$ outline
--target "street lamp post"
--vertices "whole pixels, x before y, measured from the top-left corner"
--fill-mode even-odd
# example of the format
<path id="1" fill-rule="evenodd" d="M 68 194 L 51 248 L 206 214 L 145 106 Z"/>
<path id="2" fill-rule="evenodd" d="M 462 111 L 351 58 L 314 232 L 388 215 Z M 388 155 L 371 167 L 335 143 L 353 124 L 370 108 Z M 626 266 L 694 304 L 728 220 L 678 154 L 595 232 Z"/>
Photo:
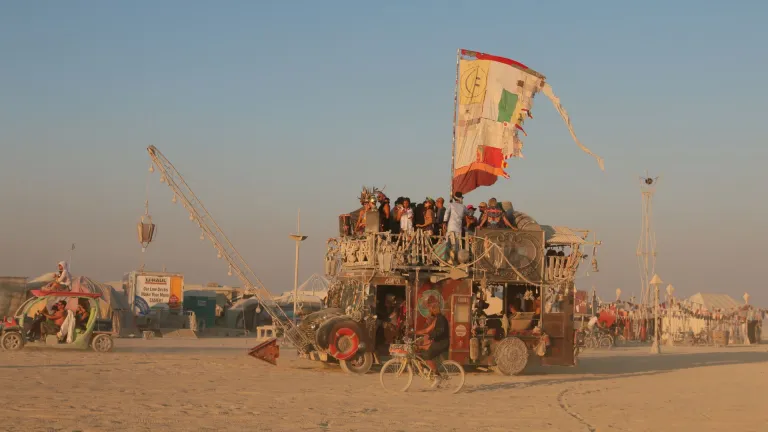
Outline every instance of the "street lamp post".
<path id="1" fill-rule="evenodd" d="M 667 345 L 674 346 L 674 339 L 673 335 L 680 329 L 680 320 L 675 316 L 674 311 L 674 307 L 675 303 L 674 294 L 675 289 L 674 289 L 673 285 L 669 284 L 666 289 L 667 297 L 665 310 L 668 324 L 667 329 L 668 336 L 669 336 Z"/>
<path id="2" fill-rule="evenodd" d="M 654 339 L 651 350 L 651 354 L 661 354 L 660 346 L 659 303 L 659 288 L 663 283 L 660 277 L 655 273 L 649 284 L 654 287 Z"/>
<path id="3" fill-rule="evenodd" d="M 297 234 L 291 234 L 288 236 L 296 242 L 295 257 L 294 287 L 294 296 L 293 319 L 295 325 L 297 323 L 298 309 L 297 311 L 298 299 L 298 280 L 299 258 L 300 243 L 305 240 L 309 237 L 300 234 L 300 208 L 298 212 L 297 225 Z"/>

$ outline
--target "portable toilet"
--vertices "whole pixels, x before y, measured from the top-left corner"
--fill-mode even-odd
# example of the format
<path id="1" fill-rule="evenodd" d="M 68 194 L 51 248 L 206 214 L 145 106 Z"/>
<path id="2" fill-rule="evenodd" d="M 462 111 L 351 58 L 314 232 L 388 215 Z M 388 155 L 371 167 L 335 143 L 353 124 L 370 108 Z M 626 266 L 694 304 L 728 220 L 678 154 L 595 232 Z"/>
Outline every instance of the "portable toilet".
<path id="1" fill-rule="evenodd" d="M 183 292 L 183 308 L 185 312 L 194 312 L 199 328 L 204 321 L 205 328 L 211 328 L 215 325 L 216 307 L 216 292 L 203 290 L 192 290 Z"/>

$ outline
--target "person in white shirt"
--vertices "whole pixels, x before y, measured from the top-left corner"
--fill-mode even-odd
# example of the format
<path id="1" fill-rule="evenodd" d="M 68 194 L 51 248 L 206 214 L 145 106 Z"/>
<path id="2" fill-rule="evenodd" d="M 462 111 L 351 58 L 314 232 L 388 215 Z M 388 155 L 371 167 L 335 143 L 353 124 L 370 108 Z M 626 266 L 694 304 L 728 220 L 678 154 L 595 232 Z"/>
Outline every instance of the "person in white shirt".
<path id="1" fill-rule="evenodd" d="M 589 321 L 587 325 L 588 329 L 590 333 L 595 331 L 596 325 L 597 327 L 598 321 L 599 319 L 597 315 L 594 315 Z"/>
<path id="2" fill-rule="evenodd" d="M 68 263 L 66 261 L 62 261 L 58 263 L 58 272 L 56 278 L 51 282 L 44 287 L 43 290 L 50 291 L 69 291 L 71 284 L 71 276 L 70 276 Z"/>
<path id="3" fill-rule="evenodd" d="M 458 255 L 466 209 L 463 204 L 463 194 L 460 192 L 456 192 L 450 204 L 447 206 L 445 214 L 444 221 L 447 225 L 447 239 L 451 244 L 453 251 L 453 258 L 456 263 L 458 263 Z"/>
<path id="4" fill-rule="evenodd" d="M 413 220 L 413 210 L 410 206 L 410 199 L 406 197 L 403 201 L 402 208 L 400 208 L 398 217 L 400 222 L 401 233 L 412 233 L 414 229 Z"/>

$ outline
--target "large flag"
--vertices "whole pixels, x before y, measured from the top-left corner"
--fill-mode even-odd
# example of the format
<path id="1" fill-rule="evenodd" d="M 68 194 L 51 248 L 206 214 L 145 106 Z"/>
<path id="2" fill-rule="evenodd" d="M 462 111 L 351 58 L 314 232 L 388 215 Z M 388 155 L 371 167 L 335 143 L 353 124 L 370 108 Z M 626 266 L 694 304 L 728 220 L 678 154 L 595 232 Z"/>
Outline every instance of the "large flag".
<path id="1" fill-rule="evenodd" d="M 458 67 L 454 157 L 453 191 L 467 193 L 481 186 L 489 186 L 495 183 L 498 177 L 509 178 L 505 171 L 507 158 L 522 157 L 522 142 L 519 134 L 526 135 L 523 125 L 525 118 L 532 118 L 531 111 L 534 95 L 540 91 L 550 98 L 558 111 L 565 121 L 573 138 L 583 150 L 597 159 L 600 166 L 604 170 L 603 160 L 592 153 L 577 140 L 567 114 L 541 74 L 514 60 L 461 49 Z"/>

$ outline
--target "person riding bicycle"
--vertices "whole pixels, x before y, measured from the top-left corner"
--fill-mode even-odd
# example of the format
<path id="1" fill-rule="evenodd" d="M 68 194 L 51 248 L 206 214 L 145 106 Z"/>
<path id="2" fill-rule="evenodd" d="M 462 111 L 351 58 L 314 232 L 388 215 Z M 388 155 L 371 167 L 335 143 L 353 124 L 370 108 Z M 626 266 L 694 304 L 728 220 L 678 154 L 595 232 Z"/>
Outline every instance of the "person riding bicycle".
<path id="1" fill-rule="evenodd" d="M 437 371 L 437 366 L 434 360 L 444 353 L 448 352 L 450 344 L 449 325 L 448 321 L 442 313 L 439 304 L 433 302 L 429 308 L 432 319 L 431 323 L 425 328 L 416 332 L 416 335 L 425 335 L 424 344 L 418 347 L 423 349 L 422 358 L 434 373 Z"/>
<path id="2" fill-rule="evenodd" d="M 587 325 L 588 333 L 594 333 L 595 329 L 598 325 L 599 318 L 598 315 L 594 315 L 594 316 L 590 318 Z"/>

